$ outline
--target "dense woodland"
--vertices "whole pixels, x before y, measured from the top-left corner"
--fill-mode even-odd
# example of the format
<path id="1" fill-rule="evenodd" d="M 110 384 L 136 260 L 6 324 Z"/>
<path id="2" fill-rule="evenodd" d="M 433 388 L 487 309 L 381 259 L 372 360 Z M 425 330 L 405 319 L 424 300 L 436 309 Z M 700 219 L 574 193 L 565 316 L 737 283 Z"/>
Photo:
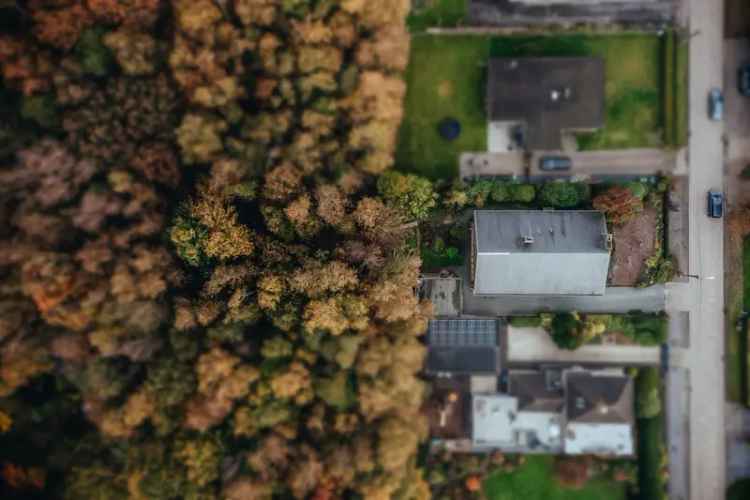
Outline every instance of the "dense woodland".
<path id="1" fill-rule="evenodd" d="M 426 424 L 419 412 L 425 389 L 417 376 L 425 356 L 420 336 L 432 311 L 414 295 L 420 263 L 410 244 L 410 224 L 432 199 L 409 200 L 419 179 L 397 175 L 379 177 L 391 167 L 406 85 L 401 76 L 408 62 L 407 0 L 0 0 L 0 473 L 2 498 L 133 499 L 232 499 L 302 498 L 425 499 L 430 495 L 417 460 L 418 443 L 426 437 Z"/>

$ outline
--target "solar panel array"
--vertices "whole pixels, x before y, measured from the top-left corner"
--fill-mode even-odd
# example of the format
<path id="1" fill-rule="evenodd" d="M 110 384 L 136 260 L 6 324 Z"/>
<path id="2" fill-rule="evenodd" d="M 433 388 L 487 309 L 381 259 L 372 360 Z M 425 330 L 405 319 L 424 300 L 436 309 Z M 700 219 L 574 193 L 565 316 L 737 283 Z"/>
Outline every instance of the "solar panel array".
<path id="1" fill-rule="evenodd" d="M 497 343 L 498 321 L 490 319 L 440 319 L 429 321 L 428 338 L 430 346 L 481 347 L 496 347 Z"/>

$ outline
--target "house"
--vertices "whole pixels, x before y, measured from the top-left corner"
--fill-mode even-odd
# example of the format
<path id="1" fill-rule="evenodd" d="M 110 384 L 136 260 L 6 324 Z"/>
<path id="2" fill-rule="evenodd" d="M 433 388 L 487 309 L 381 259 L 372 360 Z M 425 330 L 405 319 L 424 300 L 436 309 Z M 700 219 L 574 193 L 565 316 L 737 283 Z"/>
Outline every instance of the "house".
<path id="1" fill-rule="evenodd" d="M 426 370 L 428 374 L 440 376 L 469 375 L 488 375 L 496 377 L 500 372 L 500 353 L 499 338 L 500 328 L 504 326 L 499 319 L 436 319 L 429 322 L 427 335 L 428 351 Z"/>
<path id="2" fill-rule="evenodd" d="M 594 57 L 536 57 L 532 58 L 490 58 L 486 94 L 490 152 L 494 151 L 493 129 L 505 130 L 502 124 L 519 123 L 524 131 L 524 147 L 529 150 L 558 150 L 562 148 L 562 131 L 590 131 L 603 127 L 605 119 L 605 77 L 604 60 Z"/>
<path id="3" fill-rule="evenodd" d="M 471 438 L 473 451 L 499 450 L 512 453 L 595 454 L 614 456 L 632 456 L 634 452 L 634 389 L 632 379 L 619 370 L 610 369 L 591 371 L 576 367 L 568 369 L 548 369 L 537 371 L 510 371 L 507 391 L 503 393 L 472 394 Z"/>
<path id="4" fill-rule="evenodd" d="M 604 215 L 597 211 L 475 210 L 470 232 L 469 284 L 475 295 L 523 294 L 544 295 L 603 295 L 606 287 L 610 258 L 611 240 Z"/>

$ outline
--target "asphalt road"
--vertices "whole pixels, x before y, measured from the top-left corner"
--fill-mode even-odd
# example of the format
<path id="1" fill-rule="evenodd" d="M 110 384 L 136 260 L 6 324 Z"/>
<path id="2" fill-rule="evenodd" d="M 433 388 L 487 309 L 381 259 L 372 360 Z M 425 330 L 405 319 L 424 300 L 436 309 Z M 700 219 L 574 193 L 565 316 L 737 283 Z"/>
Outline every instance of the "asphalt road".
<path id="1" fill-rule="evenodd" d="M 707 96 L 710 88 L 723 86 L 723 0 L 690 0 L 690 44 L 690 127 L 689 160 L 690 225 L 689 233 L 690 255 L 689 273 L 698 275 L 702 279 L 692 281 L 697 299 L 690 313 L 690 346 L 685 354 L 685 363 L 690 372 L 689 498 L 693 500 L 719 500 L 724 498 L 726 483 L 726 459 L 724 405 L 725 393 L 723 291 L 723 221 L 710 219 L 706 215 L 706 192 L 711 189 L 723 189 L 723 123 L 709 121 L 707 113 Z"/>

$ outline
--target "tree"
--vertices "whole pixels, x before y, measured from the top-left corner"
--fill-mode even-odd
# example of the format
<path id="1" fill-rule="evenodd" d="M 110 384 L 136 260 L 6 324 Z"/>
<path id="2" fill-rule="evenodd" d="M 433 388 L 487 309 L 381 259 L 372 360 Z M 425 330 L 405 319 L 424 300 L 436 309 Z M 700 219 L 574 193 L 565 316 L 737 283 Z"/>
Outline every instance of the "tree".
<path id="1" fill-rule="evenodd" d="M 643 211 L 644 205 L 642 199 L 634 194 L 632 190 L 626 187 L 618 186 L 614 186 L 593 199 L 593 207 L 598 210 L 604 212 L 608 220 L 615 225 L 621 225 L 631 220 L 638 214 Z"/>
<path id="2" fill-rule="evenodd" d="M 577 314 L 569 313 L 561 313 L 555 315 L 552 320 L 550 334 L 553 340 L 558 347 L 569 350 L 575 350 L 583 344 L 582 337 L 578 335 L 579 321 Z"/>
<path id="3" fill-rule="evenodd" d="M 394 171 L 389 171 L 380 176 L 377 183 L 378 192 L 388 203 L 402 211 L 409 218 L 418 220 L 425 219 L 432 208 L 436 206 L 436 196 L 431 183 L 428 179 L 411 174 L 404 174 Z"/>

